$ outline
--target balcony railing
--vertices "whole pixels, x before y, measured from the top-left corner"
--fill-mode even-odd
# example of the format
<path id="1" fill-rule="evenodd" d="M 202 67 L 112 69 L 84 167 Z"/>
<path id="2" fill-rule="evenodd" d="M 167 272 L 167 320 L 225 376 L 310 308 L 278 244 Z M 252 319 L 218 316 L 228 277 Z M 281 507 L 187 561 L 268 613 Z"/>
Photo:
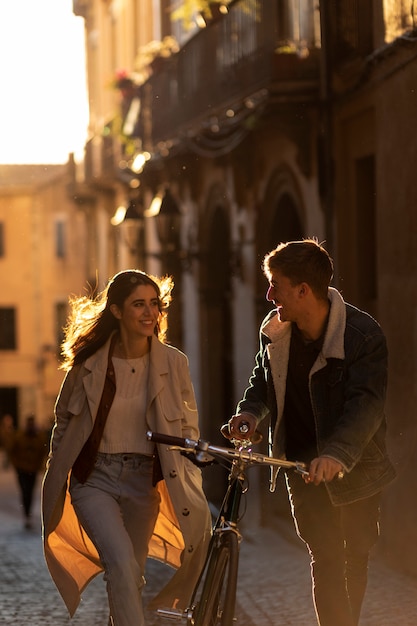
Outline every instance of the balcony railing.
<path id="1" fill-rule="evenodd" d="M 166 59 L 154 59 L 153 74 L 140 89 L 141 107 L 141 116 L 138 128 L 147 149 L 173 138 L 192 135 L 208 125 L 215 128 L 220 118 L 234 117 L 245 104 L 249 108 L 262 100 L 262 94 L 279 94 L 280 98 L 299 101 L 310 99 L 317 94 L 318 74 L 318 52 L 320 45 L 319 20 L 316 0 L 297 0 L 283 4 L 275 0 L 238 0 L 230 5 L 228 14 L 215 20 L 186 43 L 178 53 Z"/>

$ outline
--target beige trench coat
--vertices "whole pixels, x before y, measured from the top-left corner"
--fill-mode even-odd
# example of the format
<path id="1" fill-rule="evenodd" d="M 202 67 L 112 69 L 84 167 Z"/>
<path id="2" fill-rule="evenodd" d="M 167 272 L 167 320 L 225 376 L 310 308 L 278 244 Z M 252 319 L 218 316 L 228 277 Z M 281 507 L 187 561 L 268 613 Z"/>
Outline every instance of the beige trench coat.
<path id="1" fill-rule="evenodd" d="M 73 367 L 64 380 L 55 409 L 56 418 L 46 472 L 42 488 L 42 510 L 44 553 L 50 573 L 72 617 L 80 601 L 80 594 L 93 577 L 103 570 L 96 549 L 77 520 L 68 492 L 69 476 L 71 468 L 90 433 L 97 413 L 105 378 L 110 340 L 83 364 Z M 164 479 L 158 483 L 161 500 L 160 510 L 149 547 L 149 555 L 178 569 L 168 583 L 150 604 L 149 608 L 178 606 L 186 609 L 195 583 L 203 565 L 211 532 L 211 517 L 202 486 L 201 471 L 187 459 L 163 445 L 157 445 Z M 198 438 L 198 415 L 186 356 L 175 348 L 168 346 L 153 337 L 151 347 L 147 407 L 147 422 L 151 430 L 181 437 Z"/>

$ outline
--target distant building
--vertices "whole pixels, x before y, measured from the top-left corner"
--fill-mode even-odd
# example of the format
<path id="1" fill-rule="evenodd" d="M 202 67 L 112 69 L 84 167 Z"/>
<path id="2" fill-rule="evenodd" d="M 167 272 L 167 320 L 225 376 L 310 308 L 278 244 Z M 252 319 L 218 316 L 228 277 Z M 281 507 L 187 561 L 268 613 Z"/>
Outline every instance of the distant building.
<path id="1" fill-rule="evenodd" d="M 85 288 L 88 251 L 86 244 L 86 217 L 68 196 L 68 186 L 71 180 L 68 165 L 0 165 L 0 415 L 11 414 L 16 424 L 23 425 L 26 414 L 35 414 L 39 425 L 49 427 L 53 414 L 54 403 L 64 374 L 59 369 L 59 351 L 68 309 L 68 297 L 72 294 L 81 294 Z"/>

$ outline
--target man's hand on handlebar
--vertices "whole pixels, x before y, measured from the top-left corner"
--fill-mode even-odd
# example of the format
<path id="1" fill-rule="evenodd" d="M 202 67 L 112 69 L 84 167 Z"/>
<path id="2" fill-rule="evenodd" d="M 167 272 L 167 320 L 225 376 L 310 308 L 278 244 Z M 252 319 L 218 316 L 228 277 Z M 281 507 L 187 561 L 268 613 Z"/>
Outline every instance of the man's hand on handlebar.
<path id="1" fill-rule="evenodd" d="M 343 478 L 343 468 L 341 464 L 333 458 L 322 456 L 312 460 L 309 467 L 309 474 L 304 477 L 305 483 L 312 483 L 316 486 L 323 482 L 329 482 L 337 477 L 339 479 Z"/>
<path id="2" fill-rule="evenodd" d="M 228 439 L 247 440 L 251 440 L 256 430 L 257 423 L 256 418 L 251 414 L 245 413 L 232 416 L 230 419 L 221 429 L 223 436 Z"/>

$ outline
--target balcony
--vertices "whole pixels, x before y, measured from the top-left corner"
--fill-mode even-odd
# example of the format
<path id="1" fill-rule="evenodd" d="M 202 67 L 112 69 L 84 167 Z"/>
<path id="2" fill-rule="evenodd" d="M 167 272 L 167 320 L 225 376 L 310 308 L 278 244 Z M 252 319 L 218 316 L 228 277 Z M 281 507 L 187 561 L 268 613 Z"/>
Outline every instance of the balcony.
<path id="1" fill-rule="evenodd" d="M 236 130 L 248 125 L 249 118 L 269 104 L 278 102 L 288 105 L 313 101 L 318 97 L 320 36 L 317 3 L 313 0 L 297 0 L 286 3 L 269 0 L 258 2 L 251 0 L 238 0 L 229 5 L 229 14 L 218 17 L 185 44 L 179 52 L 168 58 L 155 58 L 152 76 L 138 89 L 142 107 L 136 128 L 145 149 L 155 152 L 158 146 L 167 149 L 184 141 L 197 143 L 202 139 L 204 146 L 222 137 L 224 144 L 232 145 Z"/>

